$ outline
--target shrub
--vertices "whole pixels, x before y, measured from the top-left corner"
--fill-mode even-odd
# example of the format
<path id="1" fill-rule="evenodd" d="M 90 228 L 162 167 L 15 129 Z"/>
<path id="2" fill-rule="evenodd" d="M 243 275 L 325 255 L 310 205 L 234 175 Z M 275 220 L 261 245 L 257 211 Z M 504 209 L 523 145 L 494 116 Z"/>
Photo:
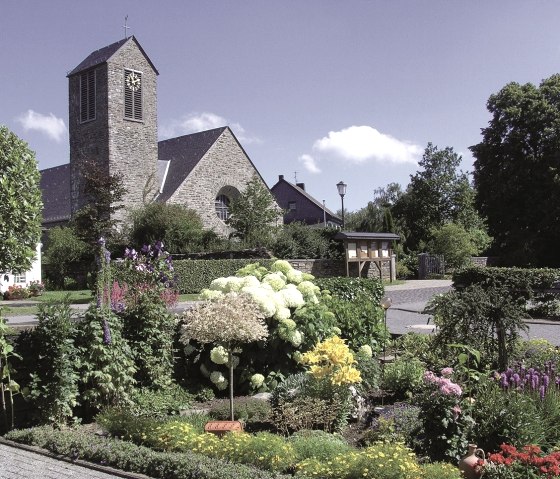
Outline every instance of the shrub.
<path id="1" fill-rule="evenodd" d="M 130 348 L 122 336 L 122 322 L 115 314 L 105 308 L 101 309 L 91 305 L 77 325 L 76 347 L 79 357 L 78 368 L 82 403 L 86 408 L 85 412 L 86 417 L 105 405 L 130 404 L 129 394 L 134 382 L 135 368 Z"/>
<path id="2" fill-rule="evenodd" d="M 425 463 L 420 465 L 420 477 L 423 479 L 463 479 L 464 477 L 461 472 L 457 467 L 452 464 L 444 462 L 434 462 L 432 463 Z"/>
<path id="3" fill-rule="evenodd" d="M 307 459 L 297 464 L 297 470 L 296 475 L 302 475 L 306 477 L 320 477 L 326 479 L 352 479 L 356 478 L 385 479 L 405 479 L 409 477 L 415 477 L 420 474 L 420 469 L 410 450 L 400 444 L 379 443 L 364 449 L 339 453 L 326 462 L 320 459 L 313 458 Z"/>
<path id="4" fill-rule="evenodd" d="M 58 431 L 48 427 L 14 431 L 9 435 L 8 439 L 48 449 L 56 454 L 60 454 L 73 459 L 79 458 L 131 472 L 139 473 L 162 479 L 288 479 L 293 476 L 272 473 L 247 466 L 223 461 L 187 451 L 179 453 L 169 453 L 159 452 L 121 440 L 96 436 L 72 430 Z"/>
<path id="5" fill-rule="evenodd" d="M 258 427 L 265 423 L 269 423 L 271 419 L 271 406 L 269 402 L 260 399 L 256 399 L 249 397 L 236 397 L 234 407 L 234 414 L 236 419 L 243 421 L 248 429 Z M 213 402 L 210 413 L 213 418 L 220 420 L 229 420 L 229 402 L 226 400 L 218 400 Z"/>
<path id="6" fill-rule="evenodd" d="M 373 418 L 370 430 L 364 435 L 363 442 L 367 445 L 371 445 L 377 441 L 381 441 L 395 443 L 401 442 L 412 448 L 419 446 L 418 435 L 422 428 L 422 423 L 420 420 L 420 408 L 411 404 L 403 403 L 396 403 L 384 407 L 377 417 Z"/>
<path id="7" fill-rule="evenodd" d="M 287 439 L 294 451 L 297 462 L 312 458 L 326 462 L 330 461 L 335 454 L 340 454 L 354 450 L 341 436 L 318 430 L 307 430 L 303 429 L 295 433 Z"/>
<path id="8" fill-rule="evenodd" d="M 342 300 L 350 301 L 359 300 L 363 294 L 365 299 L 378 306 L 384 293 L 383 283 L 379 279 L 364 278 L 336 277 L 333 278 L 316 278 L 315 283 L 323 290 L 328 290 L 334 296 Z"/>
<path id="9" fill-rule="evenodd" d="M 303 223 L 296 222 L 284 225 L 276 229 L 275 237 L 271 245 L 271 249 L 274 255 L 281 259 L 320 259 L 329 257 L 329 240 L 323 234 L 321 229 L 311 228 Z"/>
<path id="10" fill-rule="evenodd" d="M 389 363 L 384 366 L 382 384 L 382 389 L 393 392 L 399 398 L 411 397 L 413 392 L 417 390 L 422 384 L 423 375 L 425 371 L 425 367 L 421 361 L 415 358 L 400 358 L 396 359 L 394 363 Z"/>
<path id="11" fill-rule="evenodd" d="M 524 478 L 555 477 L 560 475 L 560 452 L 556 452 L 546 455 L 537 445 L 525 445 L 519 450 L 515 447 L 508 444 L 501 444 L 499 452 L 489 455 L 487 463 L 481 466 L 481 470 L 485 477 L 496 479 L 503 477 L 519 479 Z"/>
<path id="12" fill-rule="evenodd" d="M 189 393 L 179 385 L 171 384 L 164 388 L 159 390 L 154 390 L 146 388 L 138 389 L 134 389 L 131 393 L 130 397 L 132 404 L 129 409 L 134 416 L 161 417 L 172 415 L 177 415 L 181 411 L 188 408 L 194 401 L 193 395 Z"/>
<path id="13" fill-rule="evenodd" d="M 30 297 L 30 291 L 25 287 L 14 285 L 8 287 L 7 291 L 3 293 L 3 298 L 6 300 L 15 300 L 26 299 Z"/>
<path id="14" fill-rule="evenodd" d="M 38 413 L 40 422 L 61 425 L 67 423 L 73 416 L 73 408 L 77 405 L 78 391 L 78 379 L 75 366 L 77 357 L 74 345 L 75 328 L 68 297 L 67 295 L 60 304 L 40 304 L 37 317 L 39 323 L 32 333 L 33 339 L 36 349 L 36 370 L 31 375 L 31 382 L 29 386 L 29 396 L 33 401 Z"/>

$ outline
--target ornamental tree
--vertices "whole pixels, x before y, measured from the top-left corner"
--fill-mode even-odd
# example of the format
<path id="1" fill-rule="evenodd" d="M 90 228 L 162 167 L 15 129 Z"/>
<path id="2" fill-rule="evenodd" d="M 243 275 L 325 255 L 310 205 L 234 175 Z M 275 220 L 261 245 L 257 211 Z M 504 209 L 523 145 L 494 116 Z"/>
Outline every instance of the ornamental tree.
<path id="1" fill-rule="evenodd" d="M 30 150 L 26 142 L 20 139 L 5 126 L 0 126 L 0 272 L 9 272 L 20 273 L 28 270 L 31 266 L 40 237 L 42 202 L 39 184 L 40 177 L 34 152 Z"/>
<path id="2" fill-rule="evenodd" d="M 233 385 L 234 353 L 242 344 L 267 339 L 268 331 L 263 314 L 255 302 L 246 294 L 229 293 L 214 301 L 203 303 L 186 312 L 183 317 L 184 322 L 181 341 L 187 345 L 191 339 L 204 343 L 214 343 L 224 348 L 227 353 L 227 363 L 229 372 L 230 418 L 234 421 L 233 402 Z M 214 382 L 219 382 L 225 386 L 227 382 L 220 378 L 215 377 Z M 214 356 L 219 356 L 219 351 L 213 351 Z"/>

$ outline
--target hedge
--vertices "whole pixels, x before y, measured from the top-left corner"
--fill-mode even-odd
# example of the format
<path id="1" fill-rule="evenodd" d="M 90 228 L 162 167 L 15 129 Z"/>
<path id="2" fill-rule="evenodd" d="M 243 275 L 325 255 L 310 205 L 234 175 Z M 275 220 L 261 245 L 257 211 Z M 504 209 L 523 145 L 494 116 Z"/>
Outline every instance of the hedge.
<path id="1" fill-rule="evenodd" d="M 73 460 L 80 459 L 130 472 L 144 474 L 154 478 L 173 479 L 293 479 L 293 476 L 268 472 L 249 466 L 224 462 L 191 452 L 173 453 L 155 451 L 149 448 L 113 438 L 102 437 L 72 429 L 56 430 L 49 426 L 43 426 L 24 430 L 15 430 L 8 433 L 6 439 L 50 450 L 51 452 L 65 456 Z"/>
<path id="2" fill-rule="evenodd" d="M 530 295 L 553 288 L 554 284 L 560 280 L 560 269 L 544 268 L 540 269 L 536 269 L 496 267 L 483 267 L 473 266 L 456 271 L 453 275 L 453 285 L 457 290 L 474 284 L 489 285 L 493 284 L 507 287 L 511 292 L 525 292 Z"/>
<path id="3" fill-rule="evenodd" d="M 381 280 L 373 278 L 334 277 L 330 278 L 315 278 L 314 283 L 323 290 L 328 290 L 335 296 L 343 300 L 352 301 L 357 298 L 360 294 L 364 294 L 371 299 L 371 303 L 378 305 L 384 293 L 384 287 Z"/>
<path id="4" fill-rule="evenodd" d="M 222 260 L 175 260 L 173 263 L 180 293 L 185 294 L 197 294 L 204 288 L 208 288 L 211 283 L 215 278 L 233 276 L 241 268 L 249 264 L 258 263 L 263 266 L 269 268 L 276 259 L 224 259 Z"/>

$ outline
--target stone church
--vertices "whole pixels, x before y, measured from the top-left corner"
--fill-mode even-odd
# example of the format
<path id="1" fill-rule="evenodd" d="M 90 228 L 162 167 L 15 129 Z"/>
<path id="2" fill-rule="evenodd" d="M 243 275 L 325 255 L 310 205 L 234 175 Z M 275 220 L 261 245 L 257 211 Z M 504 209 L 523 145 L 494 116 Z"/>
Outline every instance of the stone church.
<path id="1" fill-rule="evenodd" d="M 232 230 L 226 225 L 229 203 L 244 190 L 247 183 L 255 174 L 266 184 L 229 127 L 223 127 L 157 142 L 157 81 L 158 71 L 137 40 L 132 36 L 100 49 L 90 54 L 69 73 L 69 115 L 70 163 L 41 171 L 41 187 L 44 205 L 43 224 L 45 228 L 65 224 L 84 203 L 81 193 L 81 174 L 83 161 L 94 161 L 109 174 L 122 174 L 127 193 L 123 201 L 127 208 L 140 207 L 151 200 L 179 204 L 196 211 L 202 219 L 204 227 L 226 237 Z M 126 214 L 125 209 L 120 210 L 121 220 Z"/>

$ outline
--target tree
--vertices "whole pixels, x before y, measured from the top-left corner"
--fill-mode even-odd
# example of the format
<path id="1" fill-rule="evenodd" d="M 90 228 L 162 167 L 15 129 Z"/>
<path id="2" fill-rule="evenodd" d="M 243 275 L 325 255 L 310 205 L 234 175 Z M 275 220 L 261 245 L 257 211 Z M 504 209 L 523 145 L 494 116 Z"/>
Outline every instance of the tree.
<path id="1" fill-rule="evenodd" d="M 129 237 L 132 245 L 139 249 L 146 244 L 154 244 L 158 241 L 162 241 L 166 249 L 174 254 L 186 253 L 199 251 L 204 249 L 217 240 L 217 235 L 212 231 L 204 231 L 202 221 L 196 212 L 178 204 L 152 203 L 134 211 L 131 215 L 132 222 Z"/>
<path id="2" fill-rule="evenodd" d="M 42 202 L 39 184 L 40 178 L 34 153 L 29 148 L 26 142 L 20 139 L 5 126 L 0 126 L 0 272 L 9 272 L 20 273 L 28 270 L 31 266 L 40 237 Z"/>
<path id="3" fill-rule="evenodd" d="M 462 225 L 454 223 L 448 223 L 432 231 L 432 238 L 428 245 L 430 252 L 444 256 L 446 265 L 452 268 L 458 268 L 467 264 L 469 258 L 479 252 L 471 237 Z"/>
<path id="4" fill-rule="evenodd" d="M 229 217 L 226 223 L 236 230 L 236 234 L 249 246 L 259 246 L 265 244 L 270 234 L 271 228 L 279 218 L 279 211 L 274 199 L 267 187 L 262 182 L 258 176 L 254 175 L 252 179 L 248 182 L 245 191 L 240 195 L 232 200 L 229 207 Z"/>
<path id="5" fill-rule="evenodd" d="M 495 250 L 508 265 L 560 266 L 560 251 L 557 244 L 560 233 L 560 204 L 557 200 L 560 196 L 560 75 L 556 74 L 542 81 L 541 85 L 510 83 L 488 99 L 487 108 L 492 117 L 487 128 L 482 129 L 482 141 L 470 148 L 475 158 L 474 167 L 474 180 L 477 193 L 477 202 L 482 214 L 488 218 L 489 233 L 494 237 Z"/>
<path id="6" fill-rule="evenodd" d="M 115 218 L 115 214 L 125 206 L 120 203 L 126 193 L 126 189 L 123 185 L 123 179 L 121 174 L 110 174 L 93 161 L 84 161 L 82 168 L 82 189 L 81 194 L 86 202 L 75 214 L 71 221 L 79 238 L 91 244 L 95 244 L 100 237 L 111 239 L 115 237 L 120 221 Z"/>
<path id="7" fill-rule="evenodd" d="M 392 212 L 398 223 L 402 225 L 405 235 L 407 248 L 412 251 L 417 251 L 431 239 L 433 230 L 439 228 L 449 222 L 456 222 L 463 225 L 467 230 L 474 227 L 483 228 L 485 224 L 476 212 L 474 200 L 474 193 L 467 173 L 458 171 L 461 161 L 461 156 L 454 152 L 451 146 L 441 150 L 429 142 L 419 165 L 422 169 L 412 176 L 405 193 L 397 199 Z"/>

